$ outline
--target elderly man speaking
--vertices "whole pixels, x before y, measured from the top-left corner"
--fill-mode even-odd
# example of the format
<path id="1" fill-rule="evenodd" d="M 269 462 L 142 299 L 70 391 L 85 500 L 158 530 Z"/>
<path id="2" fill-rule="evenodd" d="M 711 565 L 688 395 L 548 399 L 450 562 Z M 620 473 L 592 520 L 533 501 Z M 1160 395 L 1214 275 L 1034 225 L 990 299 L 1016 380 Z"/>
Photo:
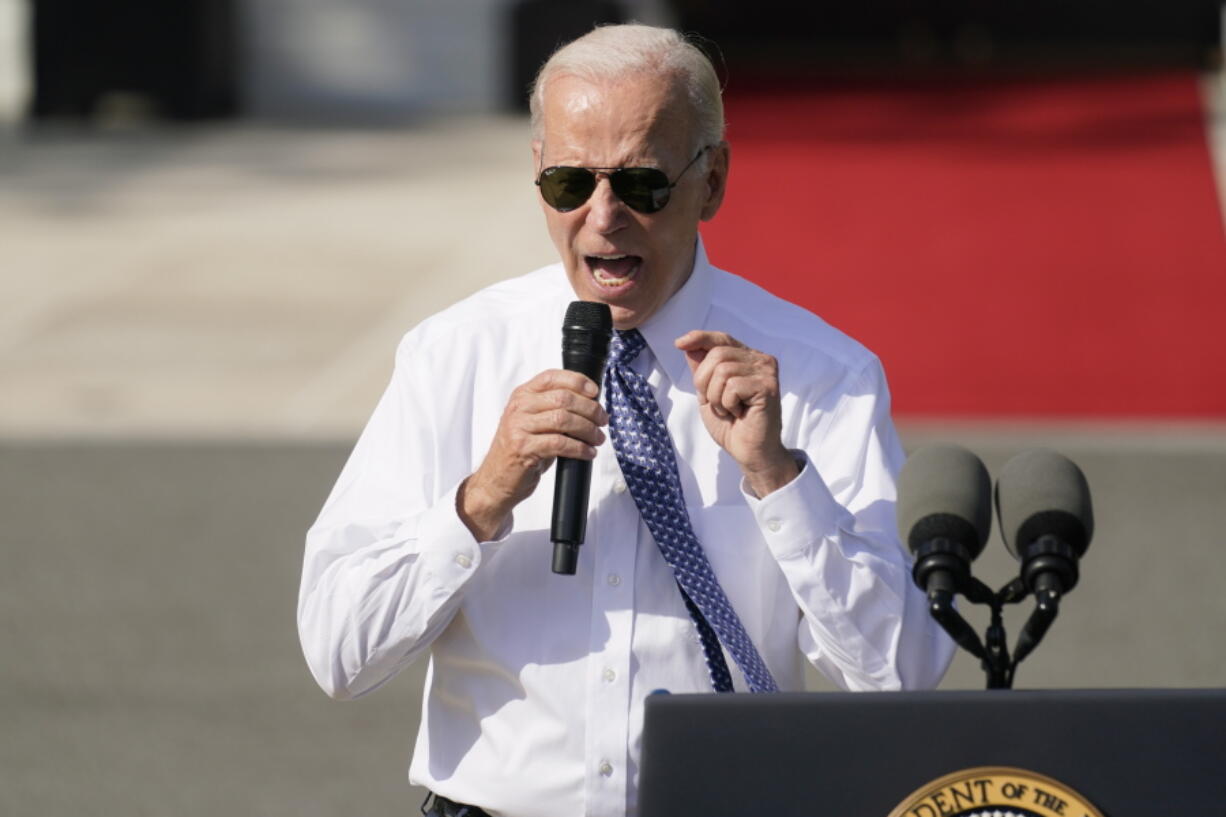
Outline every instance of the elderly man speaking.
<path id="1" fill-rule="evenodd" d="M 431 813 L 525 817 L 618 817 L 636 812 L 644 699 L 653 692 L 802 690 L 804 659 L 847 690 L 886 690 L 935 686 L 952 656 L 952 643 L 930 620 L 894 530 L 895 475 L 904 457 L 891 422 L 884 374 L 873 354 L 817 317 L 708 262 L 697 227 L 719 211 L 731 166 L 718 79 L 705 56 L 675 31 L 629 24 L 599 28 L 557 51 L 540 71 L 532 95 L 533 154 L 544 218 L 561 263 L 491 286 L 421 323 L 400 342 L 393 377 L 307 539 L 298 615 L 302 646 L 315 680 L 334 698 L 370 693 L 416 659 L 430 661 L 422 718 L 409 775 L 434 793 Z M 592 462 L 587 536 L 573 577 L 550 572 L 551 465 L 559 456 Z M 558 369 L 563 314 L 573 299 L 609 304 L 615 329 L 602 391 L 583 374 Z"/>

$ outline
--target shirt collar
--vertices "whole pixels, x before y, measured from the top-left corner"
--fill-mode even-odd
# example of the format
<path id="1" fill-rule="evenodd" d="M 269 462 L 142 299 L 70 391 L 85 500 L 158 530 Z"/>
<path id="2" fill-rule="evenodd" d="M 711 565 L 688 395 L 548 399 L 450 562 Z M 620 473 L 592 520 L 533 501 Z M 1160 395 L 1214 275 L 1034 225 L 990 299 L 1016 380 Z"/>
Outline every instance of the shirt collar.
<path id="1" fill-rule="evenodd" d="M 685 284 L 647 321 L 638 327 L 652 353 L 670 380 L 675 384 L 689 382 L 690 372 L 684 353 L 675 347 L 674 341 L 687 332 L 704 327 L 710 306 L 714 272 L 708 260 L 702 240 L 699 235 L 696 244 L 693 270 Z"/>

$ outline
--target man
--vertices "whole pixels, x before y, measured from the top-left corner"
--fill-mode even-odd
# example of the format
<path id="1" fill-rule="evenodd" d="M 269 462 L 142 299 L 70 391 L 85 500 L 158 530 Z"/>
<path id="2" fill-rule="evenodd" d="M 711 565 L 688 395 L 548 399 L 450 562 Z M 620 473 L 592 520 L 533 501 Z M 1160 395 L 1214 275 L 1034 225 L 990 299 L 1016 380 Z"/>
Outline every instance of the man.
<path id="1" fill-rule="evenodd" d="M 725 191 L 730 159 L 717 80 L 707 59 L 673 31 L 637 26 L 600 27 L 556 53 L 542 70 L 533 93 L 533 151 L 545 220 L 562 263 L 488 288 L 420 324 L 400 343 L 393 379 L 308 538 L 299 609 L 301 641 L 315 679 L 335 698 L 369 693 L 414 660 L 429 656 L 427 688 L 410 778 L 437 793 L 436 812 L 525 816 L 622 815 L 636 811 L 643 701 L 653 690 L 801 689 L 804 657 L 848 690 L 923 687 L 937 683 L 953 652 L 949 641 L 930 621 L 893 528 L 894 477 L 903 457 L 890 421 L 884 377 L 876 357 L 814 316 L 708 264 L 697 226 L 717 213 Z M 558 456 L 594 461 L 587 536 L 574 577 L 550 573 L 551 465 Z M 574 299 L 608 303 L 617 330 L 602 402 L 594 382 L 558 369 L 562 315 Z"/>

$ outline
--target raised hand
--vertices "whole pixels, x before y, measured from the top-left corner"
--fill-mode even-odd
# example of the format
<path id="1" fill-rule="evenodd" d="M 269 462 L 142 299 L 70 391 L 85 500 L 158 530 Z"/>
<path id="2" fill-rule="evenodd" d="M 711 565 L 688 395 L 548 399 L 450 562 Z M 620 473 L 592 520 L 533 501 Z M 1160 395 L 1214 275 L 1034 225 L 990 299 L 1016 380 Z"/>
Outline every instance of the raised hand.
<path id="1" fill-rule="evenodd" d="M 793 480 L 798 472 L 797 464 L 781 441 L 781 407 L 777 360 L 772 356 L 750 348 L 726 333 L 694 330 L 675 340 L 676 347 L 685 352 L 693 378 L 703 423 L 713 438 L 739 465 L 751 490 L 760 498 Z"/>

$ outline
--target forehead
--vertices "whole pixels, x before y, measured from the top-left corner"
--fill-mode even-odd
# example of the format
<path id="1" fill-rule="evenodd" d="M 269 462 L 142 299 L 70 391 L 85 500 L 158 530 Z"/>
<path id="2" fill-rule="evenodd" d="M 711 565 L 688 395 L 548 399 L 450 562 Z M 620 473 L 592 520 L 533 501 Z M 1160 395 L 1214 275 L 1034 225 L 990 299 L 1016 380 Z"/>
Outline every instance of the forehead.
<path id="1" fill-rule="evenodd" d="M 557 76 L 547 85 L 542 112 L 543 138 L 550 161 L 581 161 L 590 165 L 615 166 L 633 159 L 672 159 L 674 153 L 688 153 L 692 129 L 692 113 L 683 89 L 677 82 L 658 75 L 634 74 L 623 78 L 596 82 L 569 75 Z"/>

